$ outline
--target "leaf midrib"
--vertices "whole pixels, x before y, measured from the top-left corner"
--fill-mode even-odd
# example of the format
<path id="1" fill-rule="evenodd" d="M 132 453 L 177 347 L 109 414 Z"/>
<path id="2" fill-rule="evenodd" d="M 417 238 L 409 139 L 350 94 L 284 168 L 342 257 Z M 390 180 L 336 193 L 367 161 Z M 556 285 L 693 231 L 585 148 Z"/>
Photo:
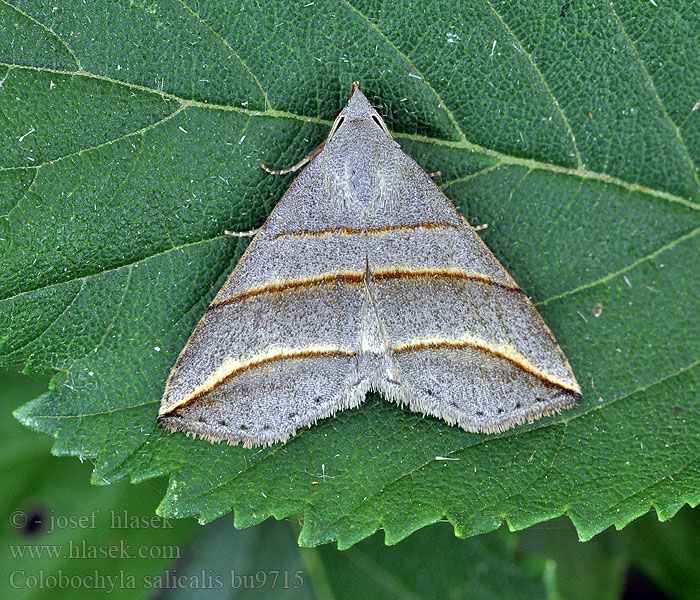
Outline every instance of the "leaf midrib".
<path id="1" fill-rule="evenodd" d="M 196 108 L 241 113 L 249 117 L 282 118 L 331 127 L 332 121 L 318 117 L 300 115 L 287 111 L 273 109 L 263 111 L 188 99 L 156 89 L 84 71 L 68 71 L 57 69 L 13 64 L 0 61 L 0 65 L 9 68 L 51 73 L 64 76 L 92 78 L 143 92 L 157 95 L 165 100 L 177 102 L 180 107 L 167 116 L 144 127 L 115 138 L 39 164 L 5 167 L 0 167 L 0 171 L 27 170 L 37 170 L 45 166 L 104 147 L 153 129 L 188 108 Z M 410 140 L 427 144 L 465 150 L 498 159 L 504 165 L 520 166 L 536 170 L 545 171 L 598 181 L 619 187 L 631 192 L 639 193 L 683 205 L 694 210 L 700 210 L 699 204 L 681 196 L 634 182 L 629 181 L 601 172 L 578 167 L 573 168 L 512 155 L 478 145 L 465 139 L 461 141 L 449 140 L 409 133 L 390 131 L 394 138 Z"/>
<path id="2" fill-rule="evenodd" d="M 522 166 L 534 170 L 542 170 L 574 176 L 584 179 L 592 179 L 621 187 L 630 192 L 637 192 L 668 201 L 681 204 L 696 211 L 700 210 L 700 206 L 679 196 L 625 181 L 608 175 L 579 168 L 574 169 L 530 159 L 519 158 L 473 144 L 467 141 L 452 141 L 413 134 L 392 132 L 393 137 L 476 152 L 496 158 L 504 165 Z M 110 145 L 131 137 L 141 135 L 172 119 L 178 114 L 190 107 L 239 112 L 251 117 L 258 116 L 268 118 L 286 118 L 325 125 L 329 127 L 333 124 L 323 119 L 298 115 L 284 111 L 260 111 L 223 105 L 218 105 L 183 99 L 160 91 L 85 72 L 72 72 L 32 67 L 23 67 L 15 65 L 5 65 L 11 68 L 22 68 L 40 71 L 46 70 L 65 75 L 91 77 L 108 81 L 116 85 L 123 85 L 159 95 L 179 103 L 178 108 L 158 121 L 119 137 L 31 167 L 14 167 L 0 168 L 0 171 L 19 169 L 34 169 L 38 172 L 42 167 L 65 159 Z M 144 256 L 132 262 L 42 286 L 25 290 L 4 298 L 0 298 L 0 302 L 10 301 L 24 295 L 106 274 L 110 272 L 122 269 L 156 257 L 194 245 L 227 237 L 220 235 L 213 237 L 183 244 L 149 255 Z M 697 234 L 700 230 L 696 229 L 673 240 L 665 245 L 634 261 L 620 270 L 538 302 L 539 306 L 551 301 L 603 283 L 670 248 L 680 242 Z"/>

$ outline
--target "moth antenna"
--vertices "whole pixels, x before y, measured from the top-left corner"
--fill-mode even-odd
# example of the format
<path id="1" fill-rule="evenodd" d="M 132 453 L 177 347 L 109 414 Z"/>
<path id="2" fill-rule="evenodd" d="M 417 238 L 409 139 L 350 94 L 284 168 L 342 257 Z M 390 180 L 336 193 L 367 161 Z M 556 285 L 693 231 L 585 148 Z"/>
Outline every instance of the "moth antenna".
<path id="1" fill-rule="evenodd" d="M 313 160 L 324 148 L 326 141 L 326 139 L 314 149 L 306 156 L 293 166 L 281 169 L 271 169 L 263 163 L 260 165 L 262 169 L 271 174 L 276 175 L 282 175 L 297 171 Z"/>

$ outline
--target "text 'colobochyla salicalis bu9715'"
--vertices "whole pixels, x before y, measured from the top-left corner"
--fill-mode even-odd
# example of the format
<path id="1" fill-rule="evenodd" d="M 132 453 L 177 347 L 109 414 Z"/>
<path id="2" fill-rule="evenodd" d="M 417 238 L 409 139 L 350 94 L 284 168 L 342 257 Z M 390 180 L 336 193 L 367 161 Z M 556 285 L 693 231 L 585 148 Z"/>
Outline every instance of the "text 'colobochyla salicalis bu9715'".
<path id="1" fill-rule="evenodd" d="M 573 406 L 582 395 L 565 355 L 530 301 L 436 184 L 394 141 L 380 115 L 354 83 L 348 105 L 339 112 L 325 142 L 310 157 L 306 166 L 265 222 L 197 326 L 169 375 L 157 422 L 166 428 L 191 433 L 209 440 L 256 446 L 286 441 L 301 428 L 363 402 L 368 390 L 378 390 L 388 399 L 470 431 L 496 432 Z"/>

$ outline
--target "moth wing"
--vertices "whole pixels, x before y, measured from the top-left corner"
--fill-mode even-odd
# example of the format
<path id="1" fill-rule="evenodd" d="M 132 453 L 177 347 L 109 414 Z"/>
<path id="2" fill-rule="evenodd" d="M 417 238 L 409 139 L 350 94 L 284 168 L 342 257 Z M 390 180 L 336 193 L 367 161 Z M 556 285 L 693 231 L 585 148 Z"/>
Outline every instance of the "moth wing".
<path id="1" fill-rule="evenodd" d="M 565 355 L 533 305 L 462 216 L 422 169 L 398 149 L 393 164 L 403 184 L 398 193 L 393 195 L 390 210 L 376 214 L 374 228 L 383 233 L 370 238 L 368 251 L 372 293 L 394 365 L 399 374 L 386 375 L 378 386 L 388 397 L 424 413 L 436 416 L 470 431 L 495 432 L 573 406 L 580 397 L 580 390 Z M 388 227 L 400 214 L 402 226 Z"/>
<path id="2" fill-rule="evenodd" d="M 362 236 L 306 236 L 303 232 L 310 227 L 352 225 L 353 215 L 329 210 L 322 194 L 324 175 L 322 166 L 315 160 L 299 175 L 256 236 L 195 329 L 170 373 L 161 405 L 158 423 L 170 429 L 185 431 L 213 441 L 226 440 L 248 446 L 269 444 L 287 439 L 299 429 L 340 410 L 361 403 L 369 385 L 360 374 L 356 355 L 365 295 L 366 250 Z"/>

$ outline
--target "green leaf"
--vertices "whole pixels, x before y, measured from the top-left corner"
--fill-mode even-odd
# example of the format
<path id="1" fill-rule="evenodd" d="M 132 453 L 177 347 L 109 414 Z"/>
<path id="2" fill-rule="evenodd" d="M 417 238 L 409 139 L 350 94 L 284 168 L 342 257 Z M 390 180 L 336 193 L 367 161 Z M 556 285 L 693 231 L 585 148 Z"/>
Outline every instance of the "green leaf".
<path id="1" fill-rule="evenodd" d="M 240 531 L 231 526 L 221 527 L 218 523 L 204 526 L 192 542 L 191 551 L 185 560 L 175 564 L 170 570 L 171 580 L 174 576 L 185 582 L 196 582 L 183 585 L 178 589 L 168 591 L 168 598 L 175 600 L 190 600 L 195 593 L 197 597 L 226 599 L 230 598 L 284 600 L 320 600 L 326 597 L 319 593 L 315 575 L 307 568 L 296 540 L 296 535 L 289 523 L 270 519 L 257 527 Z M 211 582 L 209 589 L 203 591 L 197 581 Z"/>
<path id="2" fill-rule="evenodd" d="M 244 598 L 279 598 L 363 600 L 393 598 L 423 599 L 444 598 L 479 600 L 509 598 L 516 599 L 554 598 L 554 561 L 518 555 L 517 550 L 518 536 L 503 529 L 466 540 L 456 538 L 449 524 L 442 523 L 423 529 L 392 547 L 385 546 L 379 533 L 345 551 L 340 551 L 328 544 L 315 548 L 298 548 L 295 533 L 289 523 L 269 519 L 256 527 L 241 531 L 211 524 L 203 528 L 194 541 L 195 550 L 190 558 L 170 569 L 182 582 L 202 580 L 203 573 L 224 591 L 219 597 L 229 597 L 225 591 L 235 588 L 237 596 Z M 170 592 L 174 600 L 192 598 L 191 585 Z"/>
<path id="3" fill-rule="evenodd" d="M 510 598 L 514 599 L 555 598 L 553 581 L 555 575 L 554 562 L 516 556 L 517 535 L 502 529 L 464 541 L 456 539 L 449 524 L 439 523 L 416 533 L 393 547 L 385 547 L 378 533 L 342 553 L 326 545 L 318 549 L 301 549 L 307 564 L 315 565 L 313 558 L 318 557 L 325 573 L 319 573 L 320 569 L 310 570 L 319 592 L 323 590 L 321 575 L 325 574 L 326 587 L 332 592 L 327 597 L 348 599 L 423 598 L 446 598 L 478 600 Z"/>
<path id="4" fill-rule="evenodd" d="M 527 555 L 544 556 L 556 564 L 556 586 L 559 597 L 569 600 L 583 600 L 594 598 L 601 600 L 617 600 L 622 597 L 625 580 L 630 568 L 641 572 L 670 598 L 700 599 L 700 550 L 696 541 L 700 535 L 700 510 L 684 507 L 671 522 L 660 524 L 653 513 L 649 513 L 620 531 L 605 531 L 585 545 L 580 543 L 573 528 L 561 519 L 534 526 L 520 533 L 519 550 Z"/>
<path id="5" fill-rule="evenodd" d="M 622 527 L 654 506 L 661 520 L 700 500 L 700 407 L 697 401 L 700 376 L 700 177 L 700 109 L 699 15 L 684 3 L 574 3 L 564 18 L 552 2 L 328 2 L 131 4 L 22 2 L 0 5 L 0 125 L 5 140 L 0 155 L 0 361 L 54 374 L 49 392 L 15 412 L 22 423 L 56 437 L 52 452 L 96 458 L 93 482 L 109 483 L 128 476 L 135 482 L 168 473 L 171 481 L 159 513 L 210 521 L 233 510 L 238 527 L 304 511 L 300 542 L 309 546 L 335 539 L 344 549 L 383 527 L 388 544 L 446 516 L 460 537 L 493 530 L 504 521 L 514 530 L 566 513 L 584 540 L 612 525 Z M 381 110 L 404 149 L 429 171 L 442 170 L 441 187 L 472 222 L 489 224 L 483 239 L 534 301 L 566 352 L 585 394 L 574 410 L 494 436 L 470 434 L 371 396 L 364 405 L 299 433 L 290 443 L 259 451 L 213 444 L 156 429 L 155 417 L 167 373 L 209 301 L 244 249 L 245 242 L 222 235 L 223 230 L 258 227 L 293 179 L 262 173 L 260 162 L 283 167 L 297 161 L 324 138 L 334 112 L 344 104 L 354 79 Z"/>
<path id="6" fill-rule="evenodd" d="M 450 526 L 444 523 L 422 530 L 392 548 L 385 548 L 378 534 L 343 553 L 329 544 L 315 549 L 299 548 L 296 541 L 298 530 L 287 521 L 268 520 L 256 527 L 242 530 L 213 523 L 197 528 L 193 520 L 163 520 L 152 514 L 166 482 L 149 482 L 134 489 L 126 480 L 110 486 L 90 486 L 86 478 L 87 463 L 49 456 L 50 439 L 38 439 L 8 414 L 0 415 L 0 456 L 5 457 L 3 487 L 0 496 L 0 513 L 10 525 L 2 532 L 1 591 L 14 598 L 75 597 L 77 589 L 106 589 L 110 598 L 151 598 L 155 592 L 167 590 L 168 599 L 189 599 L 196 589 L 198 598 L 252 598 L 317 599 L 330 598 L 387 598 L 387 594 L 409 598 L 434 598 L 439 588 L 443 598 L 543 598 L 554 582 L 553 562 L 516 554 L 517 535 L 501 530 L 466 540 L 455 539 Z M 0 392 L 12 402 L 26 401 L 48 385 L 48 377 L 28 377 L 0 370 Z M 115 547 L 118 558 L 87 558 L 95 552 L 106 552 Z M 60 572 L 64 586 L 51 584 Z"/>

